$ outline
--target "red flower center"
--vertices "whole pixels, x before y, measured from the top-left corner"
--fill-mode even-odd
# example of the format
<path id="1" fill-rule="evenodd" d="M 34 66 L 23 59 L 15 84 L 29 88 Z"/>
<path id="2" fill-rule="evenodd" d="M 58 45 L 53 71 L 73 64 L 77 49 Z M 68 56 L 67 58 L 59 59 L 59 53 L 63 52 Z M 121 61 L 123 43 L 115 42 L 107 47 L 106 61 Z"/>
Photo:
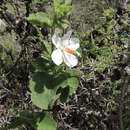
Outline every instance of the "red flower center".
<path id="1" fill-rule="evenodd" d="M 65 51 L 71 54 L 74 54 L 75 52 L 75 50 L 70 49 L 66 47 L 65 46 Z"/>

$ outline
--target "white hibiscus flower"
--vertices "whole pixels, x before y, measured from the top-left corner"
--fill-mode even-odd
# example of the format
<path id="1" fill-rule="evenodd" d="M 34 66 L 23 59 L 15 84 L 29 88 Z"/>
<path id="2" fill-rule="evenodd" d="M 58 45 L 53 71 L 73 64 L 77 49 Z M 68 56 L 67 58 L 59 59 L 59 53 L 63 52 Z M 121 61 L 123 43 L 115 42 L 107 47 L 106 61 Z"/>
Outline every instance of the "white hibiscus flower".
<path id="1" fill-rule="evenodd" d="M 55 64 L 59 66 L 64 60 L 64 63 L 69 67 L 73 67 L 77 65 L 78 64 L 78 60 L 76 56 L 73 54 L 81 55 L 75 50 L 78 49 L 80 47 L 79 43 L 79 39 L 75 38 L 71 38 L 72 31 L 66 32 L 68 33 L 63 36 L 64 37 L 59 37 L 58 35 L 59 33 L 57 29 L 56 29 L 54 34 L 52 38 L 52 41 L 56 48 L 56 50 L 54 50 L 51 56 L 52 59 Z"/>

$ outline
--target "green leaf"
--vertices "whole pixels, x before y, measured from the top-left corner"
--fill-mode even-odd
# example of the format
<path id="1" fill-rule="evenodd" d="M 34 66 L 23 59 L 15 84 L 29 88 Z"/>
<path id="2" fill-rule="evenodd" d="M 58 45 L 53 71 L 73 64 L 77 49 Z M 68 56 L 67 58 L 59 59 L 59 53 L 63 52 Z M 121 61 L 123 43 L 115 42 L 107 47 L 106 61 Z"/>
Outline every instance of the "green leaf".
<path id="1" fill-rule="evenodd" d="M 31 99 L 33 103 L 34 104 L 42 109 L 47 109 L 51 107 L 55 101 L 57 97 L 56 92 L 59 86 L 63 85 L 64 81 L 66 81 L 68 74 L 59 74 L 59 75 L 57 74 L 56 76 L 50 75 L 44 72 L 38 72 L 36 73 L 35 73 L 30 81 L 30 82 L 29 86 L 32 93 L 31 94 Z"/>
<path id="2" fill-rule="evenodd" d="M 29 86 L 32 93 L 31 94 L 31 99 L 34 104 L 42 109 L 48 109 L 49 105 L 52 103 L 55 98 L 55 87 L 57 87 L 52 84 L 53 82 L 53 76 L 47 74 L 43 72 L 38 72 L 36 73 L 35 73 L 30 81 L 30 85 Z"/>
<path id="3" fill-rule="evenodd" d="M 65 80 L 60 84 L 59 85 L 59 89 L 57 90 L 57 94 L 61 95 L 60 96 L 60 101 L 63 102 L 67 102 L 71 99 L 68 97 L 71 97 L 73 93 L 77 88 L 79 83 L 79 79 L 81 78 L 82 74 L 82 72 L 80 70 L 76 69 L 68 69 L 68 71 L 67 69 L 65 73 L 67 76 L 66 80 Z"/>
<path id="4" fill-rule="evenodd" d="M 77 78 L 73 77 L 69 78 L 68 78 L 65 83 L 66 85 L 66 87 L 61 88 L 60 93 L 61 93 L 60 97 L 60 101 L 63 102 L 67 102 L 71 99 L 68 97 L 71 97 L 73 93 L 76 89 L 78 87 L 79 81 Z"/>
<path id="5" fill-rule="evenodd" d="M 49 26 L 53 25 L 52 24 L 52 22 L 50 18 L 49 19 L 49 15 L 43 12 L 40 12 L 36 13 L 30 14 L 28 18 L 27 19 L 28 21 L 35 25 L 39 26 L 43 26 L 45 24 Z"/>
<path id="6" fill-rule="evenodd" d="M 54 7 L 56 8 L 60 5 L 65 3 L 65 0 L 54 0 Z"/>
<path id="7" fill-rule="evenodd" d="M 66 73 L 70 74 L 70 76 L 74 77 L 81 78 L 82 74 L 83 76 L 83 72 L 82 72 L 78 69 L 68 69 L 67 68 Z"/>
<path id="8" fill-rule="evenodd" d="M 56 15 L 60 17 L 64 17 L 65 16 L 72 10 L 72 6 L 69 6 L 61 5 L 57 7 L 56 10 Z"/>
<path id="9" fill-rule="evenodd" d="M 18 116 L 15 120 L 14 119 L 8 127 L 8 129 L 13 128 L 15 128 L 21 126 L 26 123 L 30 124 L 33 128 L 36 128 L 36 120 L 37 118 L 41 118 L 42 117 L 40 112 L 39 114 L 38 112 L 36 113 L 37 112 L 33 113 L 35 112 L 31 113 L 28 111 L 23 111 L 19 114 L 19 118 Z"/>
<path id="10" fill-rule="evenodd" d="M 69 95 L 70 97 L 77 88 L 79 83 L 79 81 L 80 79 L 83 74 L 80 70 L 76 69 L 69 69 L 65 72 L 67 73 L 71 76 L 65 81 L 67 81 L 66 84 L 67 85 L 70 87 L 69 90 Z"/>
<path id="11" fill-rule="evenodd" d="M 51 107 L 52 106 L 59 95 L 61 96 L 61 101 L 65 101 L 64 102 L 68 101 L 68 97 L 71 96 L 74 91 L 78 86 L 79 80 L 82 74 L 80 71 L 81 70 L 73 69 L 69 69 L 65 71 L 67 72 L 60 73 L 62 74 L 52 75 L 48 74 L 44 72 L 39 72 L 35 73 L 30 81 L 30 85 L 29 86 L 32 93 L 31 94 L 31 99 L 33 103 L 34 104 L 42 109 L 47 109 Z M 61 88 L 61 91 L 57 92 L 59 88 Z M 59 94 L 57 96 L 56 92 L 57 93 Z M 68 88 L 65 87 L 69 86 L 68 87 Z"/>
<path id="12" fill-rule="evenodd" d="M 38 125 L 37 130 L 56 130 L 56 124 L 55 120 L 53 120 L 51 116 L 49 114 L 45 114 L 44 118 L 38 122 L 37 123 L 37 127 Z"/>
<path id="13" fill-rule="evenodd" d="M 65 5 L 70 5 L 72 1 L 73 0 L 65 0 Z"/>
<path id="14" fill-rule="evenodd" d="M 78 84 L 79 83 L 77 78 L 76 77 L 72 77 L 68 79 L 67 82 L 67 83 L 70 87 L 70 88 L 74 89 L 77 88 Z"/>
<path id="15" fill-rule="evenodd" d="M 43 44 L 45 48 L 45 51 L 49 54 L 47 55 L 51 55 L 52 51 L 52 43 L 45 40 L 44 40 Z"/>
<path id="16" fill-rule="evenodd" d="M 66 29 L 69 25 L 69 21 L 65 19 L 61 19 L 61 21 L 59 21 L 59 26 L 62 28 Z"/>
<path id="17" fill-rule="evenodd" d="M 73 0 L 54 0 L 54 6 L 55 8 L 59 6 L 60 5 L 70 5 L 72 1 Z"/>
<path id="18" fill-rule="evenodd" d="M 50 64 L 49 66 L 50 62 L 46 59 L 42 58 L 37 58 L 33 63 L 32 61 L 32 65 L 37 69 L 40 71 L 45 71 L 49 69 L 50 68 Z"/>
<path id="19" fill-rule="evenodd" d="M 65 29 L 69 26 L 69 23 L 66 22 L 61 19 L 60 18 L 57 22 L 58 27 Z"/>
<path id="20" fill-rule="evenodd" d="M 77 89 L 79 82 L 79 81 L 76 77 L 72 77 L 68 79 L 67 82 L 67 83 L 69 86 L 70 87 L 69 96 L 72 96 L 73 92 Z"/>

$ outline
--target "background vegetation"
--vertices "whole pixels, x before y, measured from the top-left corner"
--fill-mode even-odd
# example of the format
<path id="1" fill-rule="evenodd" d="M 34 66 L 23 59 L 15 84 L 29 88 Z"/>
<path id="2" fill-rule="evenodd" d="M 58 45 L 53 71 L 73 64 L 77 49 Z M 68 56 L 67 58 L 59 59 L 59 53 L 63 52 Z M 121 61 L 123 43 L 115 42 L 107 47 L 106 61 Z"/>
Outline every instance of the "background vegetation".
<path id="1" fill-rule="evenodd" d="M 114 130 L 119 129 L 130 130 L 130 58 L 130 49 L 129 38 L 130 22 L 129 20 L 130 2 L 126 0 L 55 0 L 0 0 L 0 18 L 6 24 L 0 27 L 0 124 L 1 130 L 7 129 L 20 130 L 88 130 Z M 54 48 L 51 39 L 56 28 L 61 28 L 61 36 L 71 29 L 75 30 L 72 36 L 80 39 L 80 47 L 79 51 L 81 55 L 79 58 L 79 64 L 73 68 L 69 68 L 64 64 L 57 66 L 51 61 L 51 54 Z"/>

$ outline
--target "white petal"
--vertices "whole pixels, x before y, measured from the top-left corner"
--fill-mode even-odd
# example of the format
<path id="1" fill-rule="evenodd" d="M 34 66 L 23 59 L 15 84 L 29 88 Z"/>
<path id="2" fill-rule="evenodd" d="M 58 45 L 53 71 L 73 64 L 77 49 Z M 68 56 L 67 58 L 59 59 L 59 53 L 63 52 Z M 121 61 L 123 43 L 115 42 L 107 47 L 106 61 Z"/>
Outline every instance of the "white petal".
<path id="1" fill-rule="evenodd" d="M 55 64 L 59 66 L 63 61 L 63 52 L 59 49 L 55 49 L 57 50 L 54 50 L 51 56 L 52 59 Z"/>
<path id="2" fill-rule="evenodd" d="M 69 31 L 65 34 L 64 35 L 62 39 L 64 40 L 65 39 L 69 39 L 72 33 L 72 30 Z"/>
<path id="3" fill-rule="evenodd" d="M 52 37 L 52 40 L 53 44 L 57 47 L 55 48 L 59 48 L 61 45 L 61 38 L 56 34 L 55 33 Z"/>
<path id="4" fill-rule="evenodd" d="M 64 62 L 65 62 L 67 66 L 72 67 L 76 66 L 78 64 L 78 60 L 76 56 L 72 54 L 70 54 L 66 52 L 63 53 Z"/>
<path id="5" fill-rule="evenodd" d="M 69 41 L 72 33 L 72 30 L 69 31 L 63 36 L 61 40 L 62 40 L 62 44 L 65 46 L 69 45 Z"/>
<path id="6" fill-rule="evenodd" d="M 69 44 L 69 39 L 64 39 L 66 40 L 62 40 L 62 45 L 64 46 L 68 46 Z"/>
<path id="7" fill-rule="evenodd" d="M 69 45 L 67 45 L 68 48 L 74 50 L 78 49 L 80 46 L 79 41 L 80 43 L 79 39 L 75 38 L 71 38 L 69 41 Z"/>

